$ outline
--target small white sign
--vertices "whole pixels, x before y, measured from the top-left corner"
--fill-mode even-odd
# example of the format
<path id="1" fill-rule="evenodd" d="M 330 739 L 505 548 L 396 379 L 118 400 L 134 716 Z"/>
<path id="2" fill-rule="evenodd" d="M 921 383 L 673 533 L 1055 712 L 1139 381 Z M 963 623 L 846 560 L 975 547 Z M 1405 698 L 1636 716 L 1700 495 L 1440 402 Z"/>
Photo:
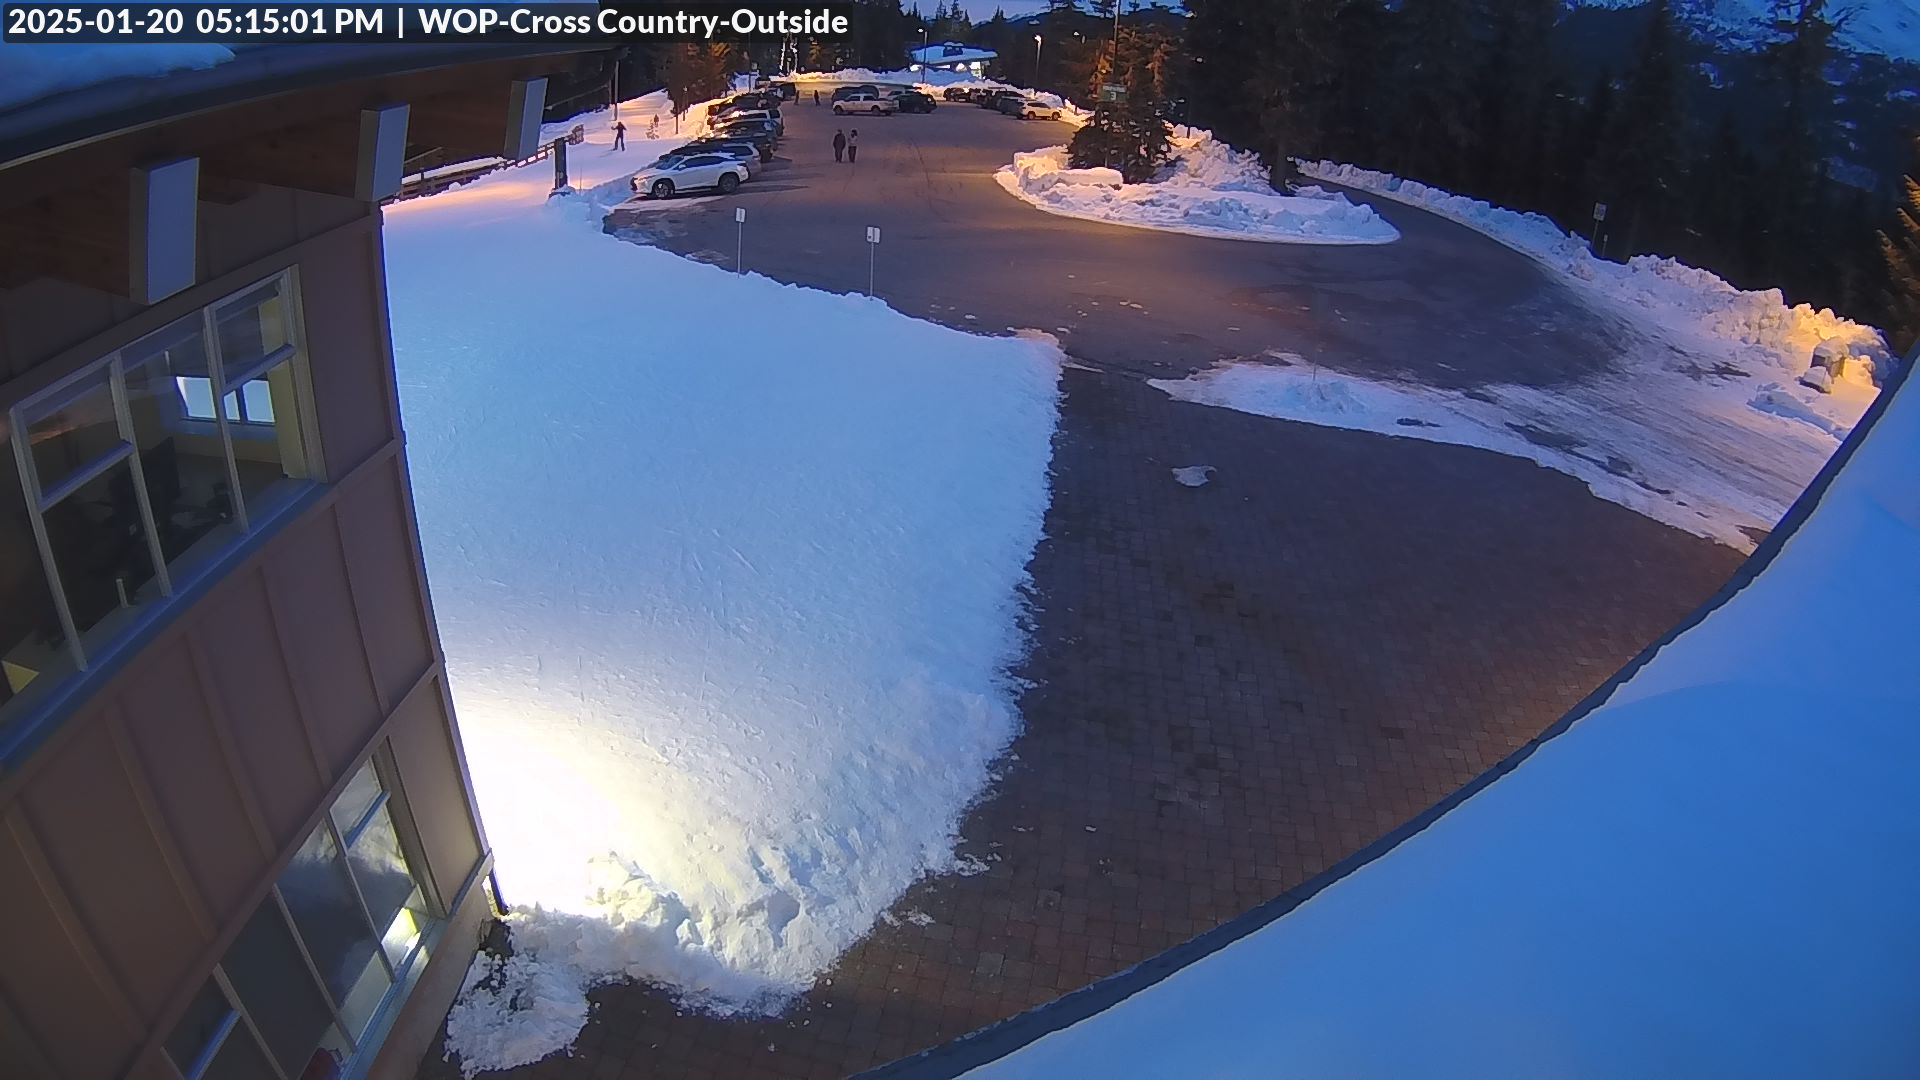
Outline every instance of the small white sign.
<path id="1" fill-rule="evenodd" d="M 881 232 L 879 227 L 869 226 L 866 230 L 866 239 L 869 244 L 877 244 L 881 242 Z"/>
<path id="2" fill-rule="evenodd" d="M 735 219 L 737 223 L 744 223 L 747 218 L 747 210 L 743 207 L 736 207 L 735 212 Z"/>
<path id="3" fill-rule="evenodd" d="M 1594 219 L 1597 221 L 1604 221 L 1607 216 L 1608 209 L 1606 203 L 1596 203 L 1594 210 Z"/>

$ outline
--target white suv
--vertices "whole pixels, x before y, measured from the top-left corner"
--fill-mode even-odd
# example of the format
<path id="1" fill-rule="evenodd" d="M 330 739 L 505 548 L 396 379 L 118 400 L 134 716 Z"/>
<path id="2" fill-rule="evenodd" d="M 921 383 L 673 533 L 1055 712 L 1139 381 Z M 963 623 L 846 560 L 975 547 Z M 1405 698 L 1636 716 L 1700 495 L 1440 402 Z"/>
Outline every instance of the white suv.
<path id="1" fill-rule="evenodd" d="M 716 189 L 723 194 L 731 194 L 752 175 L 747 166 L 731 157 L 715 153 L 707 153 L 681 157 L 668 156 L 634 175 L 631 182 L 633 192 L 659 198 L 668 198 L 680 191 L 708 188 Z"/>
<path id="2" fill-rule="evenodd" d="M 833 113 L 844 116 L 849 113 L 894 114 L 898 112 L 899 106 L 897 101 L 891 98 L 883 98 L 871 93 L 860 92 L 833 103 Z"/>

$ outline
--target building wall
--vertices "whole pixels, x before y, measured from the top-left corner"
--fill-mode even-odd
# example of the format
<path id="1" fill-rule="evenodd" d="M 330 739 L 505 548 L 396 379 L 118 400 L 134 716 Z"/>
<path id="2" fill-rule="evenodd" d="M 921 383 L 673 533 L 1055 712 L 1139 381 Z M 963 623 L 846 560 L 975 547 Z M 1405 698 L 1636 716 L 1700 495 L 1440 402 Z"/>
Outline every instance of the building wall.
<path id="1" fill-rule="evenodd" d="M 448 913 L 486 865 L 426 592 L 393 385 L 378 214 L 354 202 L 266 187 L 239 204 L 202 204 L 202 285 L 148 310 L 75 286 L 42 280 L 0 292 L 0 409 L 117 346 L 283 268 L 297 266 L 324 482 L 264 528 L 196 589 L 173 598 L 154 634 L 96 667 L 40 745 L 0 777 L 0 1077 L 173 1076 L 160 1045 L 231 942 L 356 768 L 383 746 L 399 779 L 395 814 L 416 834 L 433 905 Z M 476 931 L 470 916 L 432 964 L 465 967 Z"/>

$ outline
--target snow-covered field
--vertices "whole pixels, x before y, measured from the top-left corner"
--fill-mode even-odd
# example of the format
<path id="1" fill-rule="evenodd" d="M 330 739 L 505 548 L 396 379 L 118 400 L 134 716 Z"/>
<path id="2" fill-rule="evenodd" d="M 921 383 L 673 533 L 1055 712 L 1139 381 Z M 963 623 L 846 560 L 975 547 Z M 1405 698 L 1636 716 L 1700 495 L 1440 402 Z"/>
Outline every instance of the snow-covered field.
<path id="1" fill-rule="evenodd" d="M 1148 183 L 1123 185 L 1114 169 L 1071 169 L 1065 145 L 1015 155 L 1012 165 L 1000 169 L 994 178 L 1004 190 L 1044 211 L 1080 219 L 1208 237 L 1283 243 L 1342 245 L 1391 243 L 1400 234 L 1370 207 L 1353 203 L 1342 194 L 1322 192 L 1292 196 L 1274 192 L 1256 156 L 1235 150 L 1202 132 L 1172 140 L 1177 157 Z"/>
<path id="2" fill-rule="evenodd" d="M 1920 802 L 1912 772 L 1920 754 L 1920 686 L 1910 652 L 1920 624 L 1920 491 L 1912 479 L 1920 451 L 1920 389 L 1909 384 L 1774 563 L 1731 601 L 1668 646 L 1594 712 L 1436 823 L 1268 926 L 1102 1012 L 968 1075 L 986 1080 L 1065 1077 L 1581 1077 L 1700 1078 L 1912 1077 L 1920 1074 L 1920 862 Z"/>
<path id="3" fill-rule="evenodd" d="M 1617 314 L 1635 336 L 1612 373 L 1548 391 L 1517 385 L 1484 386 L 1469 393 L 1370 380 L 1315 367 L 1308 357 L 1282 353 L 1154 385 L 1179 398 L 1287 419 L 1474 446 L 1521 456 L 1580 478 L 1600 496 L 1677 527 L 1748 551 L 1807 484 L 1876 396 L 1874 373 L 1891 363 L 1879 332 L 1803 305 L 1789 308 L 1777 292 L 1740 292 L 1709 273 L 1665 259 L 1640 256 L 1623 265 L 1598 259 L 1543 217 L 1514 212 L 1352 166 L 1310 163 L 1307 174 L 1401 200 L 1470 226 L 1532 257 L 1601 310 Z M 1842 370 L 1823 393 L 1801 383 L 1817 353 Z"/>
<path id="4" fill-rule="evenodd" d="M 1018 726 L 1007 670 L 1024 648 L 1019 591 L 1043 524 L 1060 355 L 1050 340 L 973 337 L 899 315 L 881 303 L 739 276 L 601 234 L 602 207 L 625 196 L 625 176 L 675 140 L 631 140 L 662 101 L 628 103 L 629 151 L 612 153 L 605 115 L 585 117 L 589 140 L 569 156 L 579 195 L 548 201 L 545 165 L 495 173 L 466 186 L 388 208 L 386 233 L 396 359 L 427 563 L 470 765 L 508 902 L 516 956 L 501 969 L 482 956 L 449 1020 L 449 1044 L 467 1071 L 526 1062 L 568 1046 L 586 1019 L 588 987 L 624 977 L 661 982 L 691 1004 L 723 1012 L 774 1008 L 854 943 L 917 876 L 951 868 L 954 828 Z"/>

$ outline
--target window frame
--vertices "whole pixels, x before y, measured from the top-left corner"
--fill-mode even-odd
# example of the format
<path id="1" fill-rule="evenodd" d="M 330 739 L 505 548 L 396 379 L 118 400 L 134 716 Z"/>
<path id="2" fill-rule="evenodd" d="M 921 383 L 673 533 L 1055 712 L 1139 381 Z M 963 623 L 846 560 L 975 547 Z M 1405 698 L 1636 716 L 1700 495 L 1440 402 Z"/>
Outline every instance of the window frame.
<path id="1" fill-rule="evenodd" d="M 205 430 L 218 436 L 232 500 L 236 533 L 221 548 L 177 578 L 165 559 L 142 464 L 127 388 L 127 372 L 148 362 L 147 355 L 130 356 L 129 350 L 148 335 L 129 341 L 12 403 L 7 410 L 12 467 L 16 470 L 42 571 L 74 671 L 61 681 L 83 675 L 119 650 L 124 641 L 185 588 L 204 577 L 223 560 L 220 556 L 244 543 L 257 529 L 240 484 L 234 441 L 263 426 L 226 418 L 227 379 L 220 347 L 218 318 L 236 301 L 271 287 L 285 308 L 287 343 L 268 351 L 241 371 L 233 390 L 288 364 L 298 407 L 296 416 L 277 421 L 296 425 L 306 483 L 325 484 L 297 267 L 287 267 L 208 301 L 164 326 L 197 317 L 216 414 Z M 152 565 L 157 596 L 145 605 L 150 610 L 115 632 L 82 641 L 46 523 L 47 512 L 92 481 L 125 463 L 130 469 L 138 517 Z M 72 470 L 49 489 L 44 487 L 32 449 L 32 418 L 53 403 L 64 404 L 91 381 L 103 378 L 110 394 L 118 445 Z M 277 515 L 259 513 L 261 523 Z"/>
<path id="2" fill-rule="evenodd" d="M 324 829 L 331 841 L 340 872 L 345 876 L 389 982 L 363 1028 L 353 1028 L 329 987 L 276 878 L 259 904 L 271 907 L 296 948 L 302 970 L 350 1049 L 350 1056 L 341 1063 L 341 1077 L 358 1076 L 366 1063 L 363 1054 L 384 1044 L 383 1017 L 395 1004 L 395 995 L 411 992 L 416 967 L 427 961 L 430 948 L 450 916 L 420 854 L 413 820 L 386 741 L 381 741 L 368 757 L 345 774 L 348 781 L 362 769 L 371 769 L 382 789 L 354 823 L 352 833 L 362 834 L 379 810 L 385 807 L 430 921 L 397 965 L 387 955 L 382 943 L 384 930 L 376 926 L 349 860 L 348 840 L 335 819 L 334 808 L 346 791 L 344 787 L 323 807 L 318 821 L 307 836 Z M 175 1062 L 166 1051 L 162 1056 L 182 1080 L 197 1080 L 236 1031 L 245 1030 L 273 1071 L 272 1080 L 298 1080 L 278 1062 L 244 1000 L 226 974 L 227 956 L 221 956 L 208 975 L 225 998 L 230 1015 L 191 1063 Z"/>

